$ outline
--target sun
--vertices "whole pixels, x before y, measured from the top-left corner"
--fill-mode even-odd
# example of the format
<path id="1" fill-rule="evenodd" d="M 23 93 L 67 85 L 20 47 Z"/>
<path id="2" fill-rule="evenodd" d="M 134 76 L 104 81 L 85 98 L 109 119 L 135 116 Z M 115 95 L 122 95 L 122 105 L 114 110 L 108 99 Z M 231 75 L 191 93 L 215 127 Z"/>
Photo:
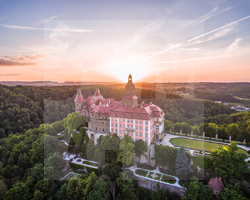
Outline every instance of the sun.
<path id="1" fill-rule="evenodd" d="M 110 63 L 110 68 L 112 76 L 113 76 L 119 81 L 124 83 L 128 81 L 128 75 L 131 74 L 133 78 L 133 82 L 139 81 L 143 79 L 146 66 L 144 62 L 142 60 L 133 58 L 126 58 L 128 59 L 117 60 Z"/>

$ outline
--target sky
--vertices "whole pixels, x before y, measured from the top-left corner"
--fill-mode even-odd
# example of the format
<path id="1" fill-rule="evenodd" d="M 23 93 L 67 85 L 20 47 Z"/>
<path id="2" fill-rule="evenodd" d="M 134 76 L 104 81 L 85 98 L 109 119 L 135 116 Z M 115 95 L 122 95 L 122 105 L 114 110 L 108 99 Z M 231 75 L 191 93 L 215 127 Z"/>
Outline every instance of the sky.
<path id="1" fill-rule="evenodd" d="M 78 81 L 126 82 L 129 73 L 131 73 L 135 82 L 250 82 L 250 0 L 235 1 L 227 0 L 217 0 L 205 1 L 197 0 L 129 1 L 99 1 L 29 0 L 22 1 L 0 0 L 0 81 L 55 81 L 59 82 Z"/>

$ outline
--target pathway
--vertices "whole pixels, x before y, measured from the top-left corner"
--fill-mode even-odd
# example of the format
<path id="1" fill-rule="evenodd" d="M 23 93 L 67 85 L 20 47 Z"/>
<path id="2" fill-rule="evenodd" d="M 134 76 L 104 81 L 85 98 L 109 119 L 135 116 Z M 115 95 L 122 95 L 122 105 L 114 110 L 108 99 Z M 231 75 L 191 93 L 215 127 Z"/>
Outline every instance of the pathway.
<path id="1" fill-rule="evenodd" d="M 133 172 L 135 176 L 142 178 L 148 179 L 149 180 L 158 182 L 168 185 L 176 186 L 177 187 L 182 188 L 186 189 L 185 188 L 179 185 L 179 181 L 180 179 L 178 177 L 166 174 L 160 172 L 159 169 L 149 170 L 141 168 L 139 168 L 136 166 L 132 166 L 126 169 L 130 169 Z M 152 179 L 147 177 L 150 172 L 153 172 L 161 174 L 161 178 L 163 174 L 164 175 L 169 176 L 171 177 L 174 177 L 176 180 L 177 181 L 173 184 L 158 180 Z M 142 176 L 139 175 L 134 172 L 138 169 L 139 169 L 143 170 L 148 171 L 148 172 L 146 177 Z"/>
<path id="2" fill-rule="evenodd" d="M 60 178 L 60 180 L 64 180 L 68 175 L 72 174 L 75 175 L 73 174 L 77 175 L 81 175 L 81 174 L 73 172 L 69 172 L 69 173 L 64 176 L 65 177 Z"/>

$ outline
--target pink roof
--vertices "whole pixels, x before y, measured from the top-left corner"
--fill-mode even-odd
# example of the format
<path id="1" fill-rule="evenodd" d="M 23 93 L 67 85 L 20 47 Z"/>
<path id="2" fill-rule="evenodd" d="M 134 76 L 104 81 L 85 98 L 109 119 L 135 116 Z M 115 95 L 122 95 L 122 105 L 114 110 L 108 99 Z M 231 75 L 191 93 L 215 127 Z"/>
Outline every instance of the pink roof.
<path id="1" fill-rule="evenodd" d="M 84 102 L 83 95 L 82 97 L 80 88 L 78 88 L 76 97 L 75 98 L 74 102 Z"/>

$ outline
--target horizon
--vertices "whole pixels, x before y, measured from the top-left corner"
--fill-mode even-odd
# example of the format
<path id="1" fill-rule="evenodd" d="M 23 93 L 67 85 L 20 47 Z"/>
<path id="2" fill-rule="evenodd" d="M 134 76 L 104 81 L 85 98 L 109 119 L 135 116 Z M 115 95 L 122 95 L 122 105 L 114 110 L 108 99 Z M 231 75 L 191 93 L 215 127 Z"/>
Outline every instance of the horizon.
<path id="1" fill-rule="evenodd" d="M 250 82 L 250 61 L 248 57 L 250 50 L 250 17 L 249 13 L 250 2 L 235 2 L 215 1 L 203 2 L 195 1 L 191 2 L 183 1 L 145 1 L 143 5 L 131 1 L 121 2 L 89 2 L 87 7 L 84 2 L 73 3 L 66 1 L 53 1 L 34 2 L 29 0 L 24 3 L 16 1 L 3 1 L 0 10 L 0 26 L 1 38 L 0 57 L 1 81 L 42 81 L 47 80 L 59 82 L 71 82 L 77 80 L 81 82 L 126 82 L 128 73 L 133 74 L 134 82 L 162 83 L 167 82 Z M 101 7 L 111 8 L 108 13 Z M 46 7 L 46 11 L 40 8 L 41 6 Z M 124 8 L 128 8 L 130 12 L 126 12 Z"/>

